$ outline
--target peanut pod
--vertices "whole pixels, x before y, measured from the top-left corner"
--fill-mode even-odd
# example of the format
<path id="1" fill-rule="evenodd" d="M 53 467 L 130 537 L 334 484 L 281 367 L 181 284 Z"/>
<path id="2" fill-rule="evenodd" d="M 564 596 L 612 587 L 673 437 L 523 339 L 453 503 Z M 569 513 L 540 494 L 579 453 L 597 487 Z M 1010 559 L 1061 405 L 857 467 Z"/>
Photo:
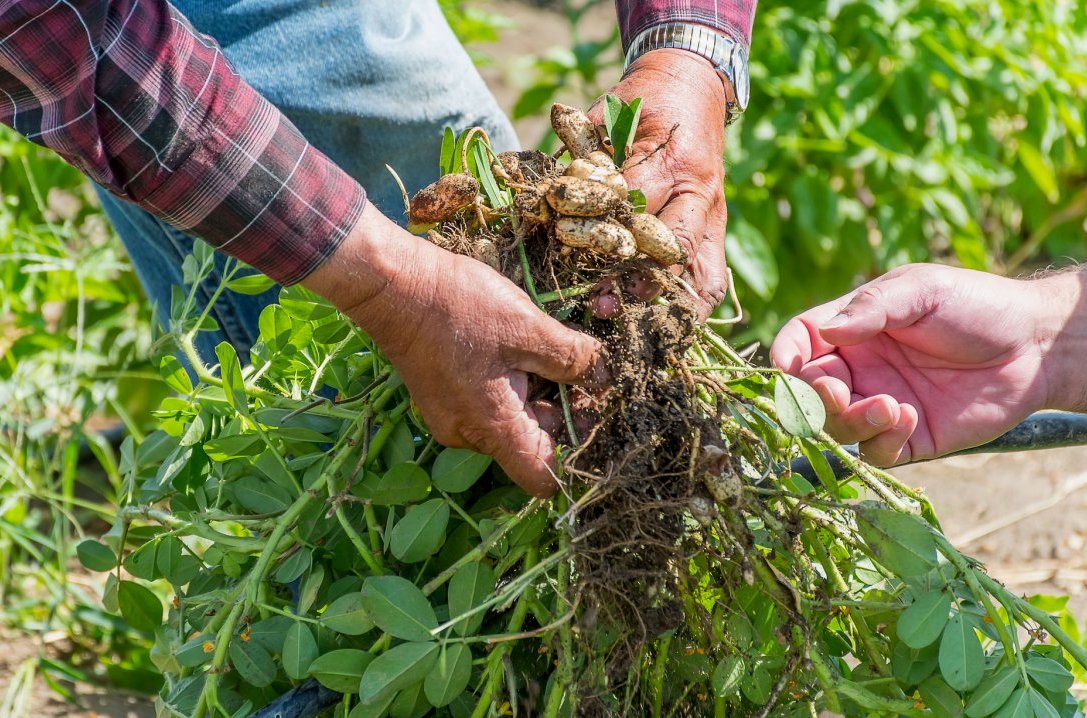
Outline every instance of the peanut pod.
<path id="1" fill-rule="evenodd" d="M 443 176 L 417 193 L 409 202 L 409 220 L 412 224 L 421 225 L 432 224 L 450 220 L 460 211 L 472 205 L 478 196 L 480 187 L 479 183 L 471 174 L 461 173 L 452 173 Z"/>
<path id="2" fill-rule="evenodd" d="M 608 159 L 608 166 L 601 166 L 594 163 L 589 159 L 575 159 L 564 172 L 566 176 L 573 177 L 602 184 L 610 188 L 620 200 L 626 200 L 628 196 L 628 189 L 625 179 L 615 166 Z M 591 153 L 595 155 L 603 155 L 603 153 Z"/>
<path id="3" fill-rule="evenodd" d="M 537 187 L 530 187 L 516 193 L 514 197 L 514 209 L 521 220 L 536 224 L 547 222 L 552 216 L 552 210 L 545 198 L 544 193 Z"/>
<path id="4" fill-rule="evenodd" d="M 580 217 L 595 217 L 605 214 L 619 206 L 620 200 L 612 189 L 601 183 L 570 176 L 562 176 L 547 181 L 545 193 L 547 201 L 559 214 Z"/>
<path id="5" fill-rule="evenodd" d="M 636 248 L 633 236 L 626 228 L 610 220 L 584 217 L 561 217 L 555 223 L 555 236 L 566 246 L 586 249 L 598 253 L 627 259 L 635 254 Z"/>
<path id="6" fill-rule="evenodd" d="M 687 253 L 670 228 L 654 215 L 646 213 L 630 213 L 622 218 L 623 224 L 632 232 L 638 250 L 663 266 L 684 265 L 688 262 Z"/>
<path id="7" fill-rule="evenodd" d="M 590 153 L 602 150 L 603 146 L 592 122 L 585 113 L 576 108 L 557 103 L 551 107 L 551 124 L 557 135 L 574 159 L 587 157 Z"/>
<path id="8" fill-rule="evenodd" d="M 491 164 L 492 169 L 497 176 L 507 181 L 511 181 L 522 184 L 541 180 L 553 173 L 555 166 L 555 161 L 547 154 L 534 150 L 501 152 Z"/>

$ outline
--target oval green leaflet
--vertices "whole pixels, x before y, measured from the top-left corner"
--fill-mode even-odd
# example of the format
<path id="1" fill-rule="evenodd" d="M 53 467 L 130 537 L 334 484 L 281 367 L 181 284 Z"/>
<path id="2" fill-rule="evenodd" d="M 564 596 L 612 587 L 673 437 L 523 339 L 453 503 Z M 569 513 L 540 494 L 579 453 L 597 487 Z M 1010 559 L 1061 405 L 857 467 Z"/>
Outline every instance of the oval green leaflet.
<path id="1" fill-rule="evenodd" d="M 471 676 L 472 654 L 468 645 L 462 643 L 449 645 L 440 655 L 433 669 L 426 676 L 423 687 L 427 699 L 435 708 L 447 705 L 457 698 L 467 687 Z"/>
<path id="2" fill-rule="evenodd" d="M 284 670 L 288 677 L 294 680 L 301 680 L 307 676 L 311 665 L 318 656 L 318 646 L 311 630 L 307 624 L 300 621 L 294 623 L 286 633 L 282 654 L 282 659 Z"/>
<path id="3" fill-rule="evenodd" d="M 370 663 L 357 686 L 361 703 L 368 704 L 382 700 L 399 690 L 424 679 L 434 666 L 438 658 L 439 646 L 436 642 L 409 642 L 397 646 L 377 657 Z"/>
<path id="4" fill-rule="evenodd" d="M 363 585 L 361 596 L 362 604 L 378 628 L 396 638 L 411 641 L 426 641 L 431 639 L 431 630 L 437 626 L 437 620 L 432 606 L 419 588 L 409 581 L 399 576 L 380 576 L 367 578 Z"/>
<path id="5" fill-rule="evenodd" d="M 904 514 L 888 509 L 877 503 L 866 501 L 859 505 L 856 512 L 859 532 L 869 548 L 882 565 L 903 577 L 922 575 L 936 565 L 936 546 L 930 527 L 919 518 L 911 514 Z"/>
<path id="6" fill-rule="evenodd" d="M 931 644 L 940 636 L 948 622 L 950 614 L 951 598 L 949 594 L 941 590 L 936 590 L 920 595 L 901 615 L 897 623 L 897 635 L 910 648 L 919 649 Z"/>
<path id="7" fill-rule="evenodd" d="M 963 714 L 962 700 L 956 692 L 941 678 L 934 676 L 923 681 L 917 689 L 926 707 L 930 709 L 934 718 L 960 718 Z"/>
<path id="8" fill-rule="evenodd" d="M 939 663 L 941 674 L 949 686 L 958 691 L 970 691 L 979 684 L 984 673 L 985 665 L 984 653 L 980 641 L 972 624 L 963 614 L 958 613 L 950 619 L 941 639 L 939 653 Z"/>
<path id="9" fill-rule="evenodd" d="M 338 649 L 323 654 L 313 660 L 309 667 L 309 675 L 331 690 L 343 693 L 356 693 L 359 689 L 359 681 L 369 665 L 375 660 L 373 655 L 365 651 L 354 649 Z"/>
<path id="10" fill-rule="evenodd" d="M 450 619 L 454 619 L 467 613 L 484 602 L 495 591 L 496 579 L 493 569 L 488 565 L 478 562 L 473 562 L 460 567 L 450 580 L 448 591 L 448 605 Z M 480 611 L 458 622 L 453 627 L 454 632 L 460 635 L 474 634 L 480 629 L 485 615 L 485 611 Z"/>
<path id="11" fill-rule="evenodd" d="M 109 571 L 117 565 L 117 558 L 113 551 L 105 545 L 93 539 L 86 539 L 77 545 L 76 552 L 80 563 L 89 570 L 99 572 Z"/>
<path id="12" fill-rule="evenodd" d="M 744 676 L 744 662 L 742 656 L 734 655 L 721 660 L 715 668 L 711 681 L 715 694 L 719 697 L 725 697 L 736 693 Z"/>
<path id="13" fill-rule="evenodd" d="M 774 401 L 781 427 L 790 434 L 800 437 L 814 437 L 822 431 L 826 416 L 824 405 L 818 395 L 812 387 L 802 380 L 787 374 L 779 374 L 775 382 Z"/>
<path id="14" fill-rule="evenodd" d="M 1069 670 L 1054 660 L 1046 657 L 1034 654 L 1029 656 L 1026 661 L 1026 667 L 1029 679 L 1045 691 L 1056 692 L 1068 691 L 1074 682 L 1074 678 Z"/>
<path id="15" fill-rule="evenodd" d="M 321 624 L 330 629 L 344 635 L 355 636 L 364 634 L 372 629 L 375 625 L 369 614 L 363 605 L 361 593 L 357 592 L 352 592 L 337 599 L 330 604 L 320 618 Z"/>
<path id="16" fill-rule="evenodd" d="M 387 506 L 411 504 L 425 499 L 430 491 L 430 478 L 425 470 L 411 461 L 390 467 L 384 474 L 367 474 L 363 482 L 357 485 L 353 491 L 356 495 L 369 500 L 376 506 Z"/>
<path id="17" fill-rule="evenodd" d="M 1009 698 L 999 710 L 994 714 L 996 718 L 1034 718 L 1034 712 L 1031 704 L 1029 691 L 1022 687 L 1015 690 Z"/>
<path id="18" fill-rule="evenodd" d="M 270 685 L 274 680 L 278 669 L 268 650 L 259 642 L 235 637 L 230 643 L 228 651 L 232 664 L 241 677 L 248 683 L 256 687 L 264 687 Z"/>
<path id="19" fill-rule="evenodd" d="M 1018 684 L 1019 674 L 1016 668 L 1012 666 L 1005 666 L 988 676 L 971 695 L 966 707 L 966 715 L 970 718 L 983 718 L 992 714 L 1005 703 Z"/>
<path id="20" fill-rule="evenodd" d="M 450 508 L 443 498 L 430 500 L 409 509 L 404 518 L 397 522 L 391 533 L 390 549 L 394 556 L 406 563 L 418 563 L 433 555 L 440 547 L 445 537 L 445 531 L 449 520 Z"/>
<path id="21" fill-rule="evenodd" d="M 151 634 L 162 625 L 163 607 L 158 597 L 146 587 L 130 581 L 121 581 L 118 587 L 118 604 L 123 619 L 134 629 Z"/>
<path id="22" fill-rule="evenodd" d="M 467 490 L 481 477 L 493 460 L 487 456 L 467 449 L 455 448 L 445 448 L 435 459 L 431 472 L 433 484 L 438 488 L 449 493 L 456 493 Z"/>

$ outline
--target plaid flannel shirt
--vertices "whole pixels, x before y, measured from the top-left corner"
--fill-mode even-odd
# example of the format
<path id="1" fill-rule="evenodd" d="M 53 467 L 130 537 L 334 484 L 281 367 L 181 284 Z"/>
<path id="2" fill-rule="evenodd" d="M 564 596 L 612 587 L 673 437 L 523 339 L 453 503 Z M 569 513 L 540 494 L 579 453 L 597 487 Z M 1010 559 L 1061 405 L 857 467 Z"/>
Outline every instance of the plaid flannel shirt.
<path id="1" fill-rule="evenodd" d="M 667 22 L 690 22 L 707 26 L 725 33 L 746 47 L 750 45 L 751 35 L 757 0 L 615 0 L 624 51 L 639 33 L 649 27 Z"/>
<path id="2" fill-rule="evenodd" d="M 166 0 L 0 0 L 0 121 L 37 143 L 50 148 L 114 194 L 136 203 L 177 228 L 199 237 L 287 285 L 302 279 L 334 251 L 360 216 L 366 199 L 362 188 L 303 138 L 297 129 L 235 72 L 214 40 L 197 32 Z M 666 21 L 690 21 L 708 25 L 747 42 L 756 0 L 615 0 L 625 44 L 641 29 Z"/>

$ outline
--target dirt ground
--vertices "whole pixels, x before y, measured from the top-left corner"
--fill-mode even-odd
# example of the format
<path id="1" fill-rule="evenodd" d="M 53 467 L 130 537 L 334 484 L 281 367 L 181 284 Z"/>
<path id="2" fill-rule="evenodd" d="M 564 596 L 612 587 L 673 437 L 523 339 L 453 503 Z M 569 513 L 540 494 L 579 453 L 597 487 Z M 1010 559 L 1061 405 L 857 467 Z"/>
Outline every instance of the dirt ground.
<path id="1" fill-rule="evenodd" d="M 1087 557 L 1083 551 L 1087 540 L 1087 447 L 1017 454 L 959 457 L 898 469 L 895 473 L 912 485 L 923 487 L 930 495 L 953 543 L 986 563 L 990 573 L 1021 593 L 1053 593 L 1073 596 L 1071 604 L 1078 614 L 1087 615 Z M 505 108 L 511 107 L 521 89 L 531 82 L 518 58 L 570 43 L 565 21 L 554 13 L 507 0 L 497 0 L 488 6 L 510 17 L 515 25 L 505 31 L 502 44 L 483 48 L 496 60 L 482 72 Z M 81 710 L 61 702 L 38 680 L 31 695 L 30 705 L 11 716 L 137 718 L 154 715 L 149 699 L 119 694 L 116 690 L 78 687 Z M 0 632 L 0 702 L 19 666 L 40 649 L 35 640 L 10 632 Z M 614 20 L 607 2 L 590 14 L 588 40 L 607 35 Z M 517 130 L 526 144 L 536 143 L 544 128 L 542 119 L 517 123 Z M 576 103 L 579 97 L 564 98 Z"/>

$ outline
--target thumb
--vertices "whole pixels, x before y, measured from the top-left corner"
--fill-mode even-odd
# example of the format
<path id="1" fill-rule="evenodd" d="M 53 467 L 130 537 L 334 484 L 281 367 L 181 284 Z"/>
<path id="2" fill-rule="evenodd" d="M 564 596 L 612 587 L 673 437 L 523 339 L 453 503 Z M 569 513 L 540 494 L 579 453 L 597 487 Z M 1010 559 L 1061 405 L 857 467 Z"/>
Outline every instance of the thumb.
<path id="1" fill-rule="evenodd" d="M 598 386 L 607 383 L 610 377 L 603 355 L 603 348 L 600 342 L 586 334 L 569 328 L 552 318 L 544 315 L 536 327 L 524 333 L 531 339 L 531 346 L 524 346 L 512 350 L 510 358 L 513 368 L 534 374 L 558 383 Z"/>
<path id="2" fill-rule="evenodd" d="M 883 332 L 901 329 L 911 326 L 930 313 L 932 306 L 932 298 L 925 283 L 907 273 L 888 278 L 877 279 L 858 289 L 838 313 L 818 326 L 819 334 L 828 342 L 837 346 L 846 346 L 861 343 Z"/>

